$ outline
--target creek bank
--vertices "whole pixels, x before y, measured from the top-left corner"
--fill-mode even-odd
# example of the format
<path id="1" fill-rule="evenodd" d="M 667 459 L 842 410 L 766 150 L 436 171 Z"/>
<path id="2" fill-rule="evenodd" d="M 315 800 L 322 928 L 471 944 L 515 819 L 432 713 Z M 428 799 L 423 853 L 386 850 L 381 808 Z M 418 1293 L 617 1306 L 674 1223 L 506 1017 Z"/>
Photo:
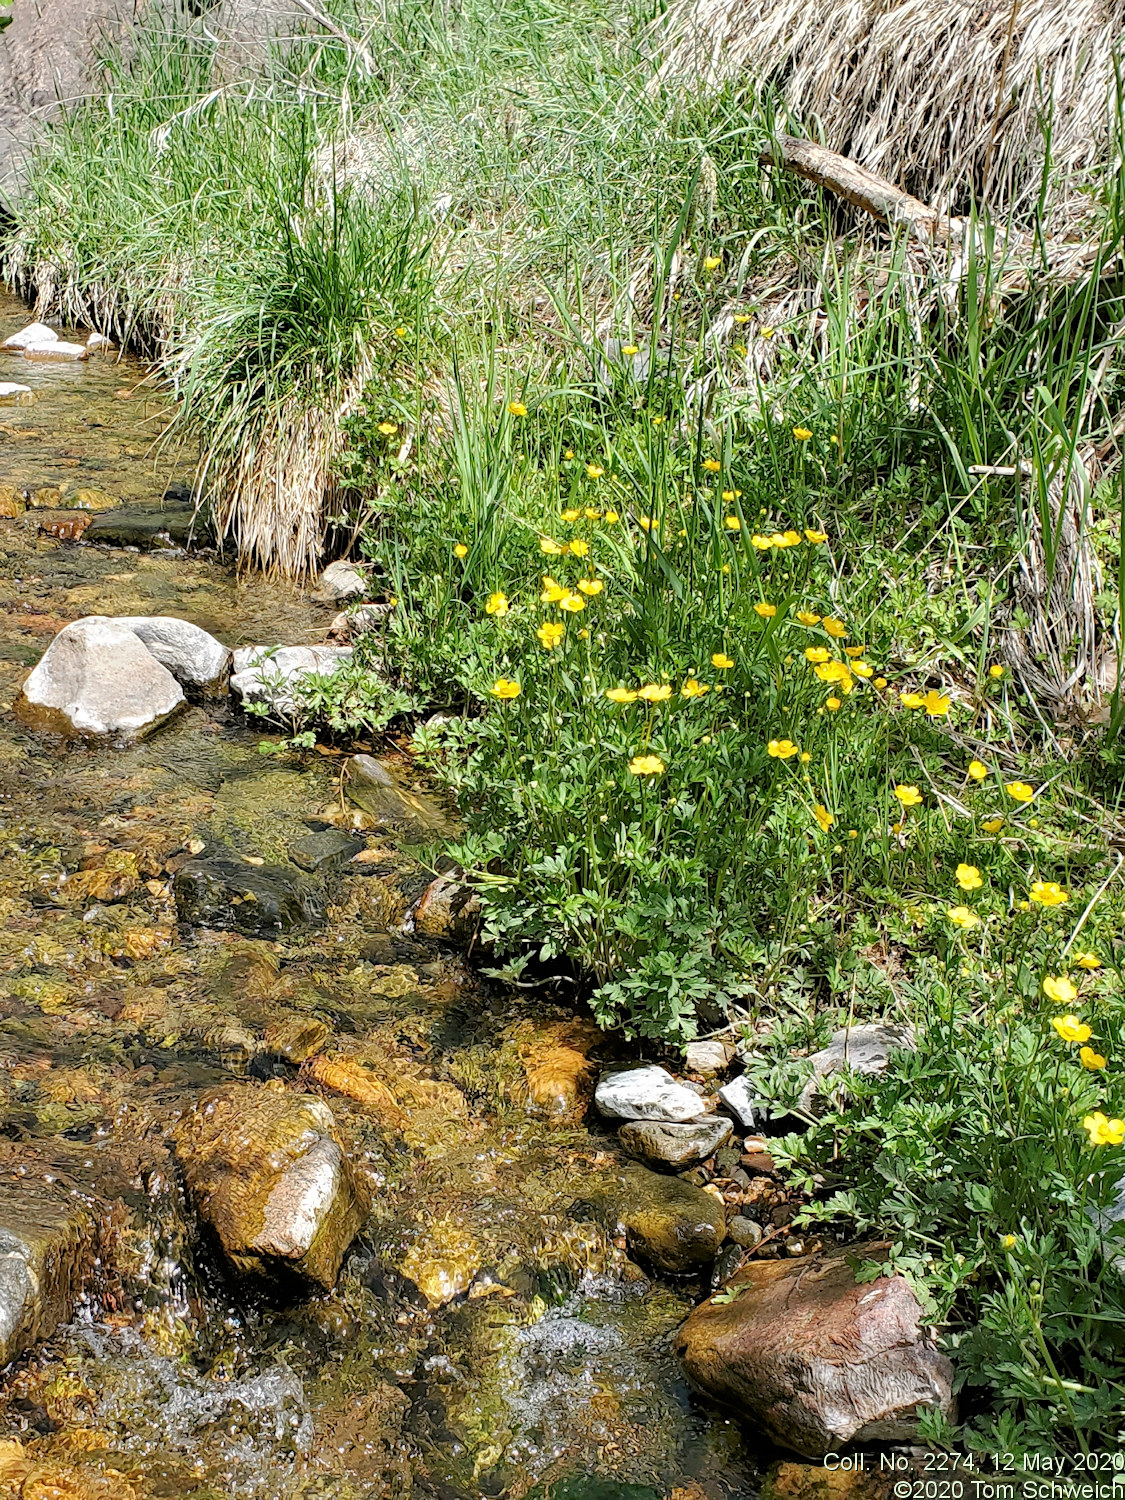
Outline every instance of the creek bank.
<path id="1" fill-rule="evenodd" d="M 677 1348 L 691 1377 L 704 1390 L 762 1429 L 781 1446 L 815 1459 L 851 1443 L 910 1440 L 919 1436 L 919 1412 L 929 1408 L 953 1416 L 952 1367 L 922 1327 L 922 1310 L 903 1276 L 885 1276 L 860 1284 L 855 1281 L 852 1263 L 878 1257 L 885 1246 L 866 1243 L 787 1262 L 753 1262 L 732 1277 L 723 1293 L 706 1301 L 691 1314 L 677 1336 Z"/>

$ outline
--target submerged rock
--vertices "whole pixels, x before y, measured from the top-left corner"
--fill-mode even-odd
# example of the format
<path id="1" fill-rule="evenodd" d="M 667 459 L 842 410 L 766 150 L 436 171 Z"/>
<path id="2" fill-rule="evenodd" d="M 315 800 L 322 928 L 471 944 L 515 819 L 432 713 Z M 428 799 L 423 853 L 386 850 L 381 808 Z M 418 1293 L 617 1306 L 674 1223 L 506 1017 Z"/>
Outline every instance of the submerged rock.
<path id="1" fill-rule="evenodd" d="M 481 1250 L 472 1234 L 454 1219 L 446 1217 L 434 1221 L 404 1255 L 397 1267 L 400 1273 L 410 1279 L 432 1307 L 439 1307 L 468 1291 L 482 1264 Z"/>
<path id="2" fill-rule="evenodd" d="M 0 486 L 0 518 L 7 519 L 14 519 L 23 513 L 26 507 L 26 500 L 22 492 L 11 486 Z"/>
<path id="3" fill-rule="evenodd" d="M 725 1206 L 715 1196 L 676 1177 L 654 1172 L 634 1163 L 595 1187 L 592 1198 L 603 1220 L 612 1231 L 624 1233 L 630 1251 L 658 1269 L 672 1274 L 686 1273 L 709 1264 L 714 1259 L 726 1234 Z"/>
<path id="4" fill-rule="evenodd" d="M 809 1113 L 815 1108 L 823 1080 L 843 1068 L 865 1075 L 877 1075 L 885 1071 L 891 1053 L 897 1050 L 914 1050 L 914 1034 L 910 1027 L 877 1023 L 844 1028 L 834 1033 L 829 1046 L 811 1055 L 808 1060 L 812 1065 L 812 1074 L 802 1090 L 797 1106 L 801 1112 Z"/>
<path id="5" fill-rule="evenodd" d="M 120 617 L 116 623 L 133 632 L 160 663 L 186 688 L 205 693 L 217 693 L 224 689 L 231 660 L 230 650 L 201 628 L 183 619 L 169 616 L 144 616 L 140 617 Z"/>
<path id="6" fill-rule="evenodd" d="M 362 596 L 366 591 L 366 580 L 356 564 L 341 560 L 331 564 L 323 571 L 310 595 L 314 602 L 328 604 L 339 603 L 350 598 Z"/>
<path id="7" fill-rule="evenodd" d="M 365 848 L 365 839 L 341 830 L 327 829 L 295 840 L 289 847 L 289 853 L 294 862 L 304 870 L 310 872 L 337 868 L 346 864 Z"/>
<path id="8" fill-rule="evenodd" d="M 623 1125 L 618 1135 L 623 1147 L 631 1155 L 651 1165 L 668 1167 L 678 1170 L 690 1168 L 704 1161 L 729 1140 L 734 1130 L 729 1119 L 712 1117 L 701 1121 L 679 1124 L 650 1120 L 631 1122 Z"/>
<path id="9" fill-rule="evenodd" d="M 333 1114 L 324 1101 L 291 1093 L 282 1087 L 229 1084 L 206 1092 L 177 1129 L 175 1145 L 188 1191 L 201 1217 L 212 1227 L 232 1264 L 243 1273 L 270 1274 L 284 1268 L 327 1288 L 334 1285 L 343 1257 L 364 1219 L 368 1204 L 336 1134 Z"/>
<path id="10" fill-rule="evenodd" d="M 529 1107 L 532 1112 L 559 1123 L 577 1123 L 585 1113 L 593 1093 L 594 1067 L 588 1055 L 601 1039 L 600 1030 L 590 1021 L 576 1018 L 559 1022 L 523 1022 L 515 1035 L 519 1058 L 524 1071 Z"/>
<path id="11" fill-rule="evenodd" d="M 454 942 L 468 942 L 476 931 L 481 915 L 481 904 L 478 896 L 466 886 L 457 881 L 438 876 L 424 891 L 414 911 L 414 924 L 416 932 L 423 936 Z"/>
<path id="12" fill-rule="evenodd" d="M 199 540 L 207 530 L 190 502 L 177 500 L 164 503 L 164 507 L 125 506 L 112 512 L 97 515 L 86 534 L 86 542 L 144 551 L 181 550 Z"/>
<path id="13" fill-rule="evenodd" d="M 345 766 L 345 788 L 349 799 L 366 812 L 379 824 L 392 826 L 402 831 L 407 837 L 418 840 L 449 830 L 449 821 L 434 802 L 406 788 L 383 763 L 370 756 L 361 754 L 352 756 Z"/>
<path id="14" fill-rule="evenodd" d="M 0 1179 L 0 1367 L 51 1335 L 60 1324 L 70 1320 L 94 1269 L 97 1247 L 97 1222 L 91 1210 L 61 1187 L 51 1187 L 39 1179 L 5 1173 Z"/>
<path id="15" fill-rule="evenodd" d="M 126 740 L 140 739 L 163 723 L 184 704 L 184 694 L 178 682 L 131 630 L 109 618 L 93 616 L 72 623 L 60 631 L 26 681 L 17 706 L 22 715 L 38 727 L 69 735 Z"/>
<path id="16" fill-rule="evenodd" d="M 691 1314 L 677 1336 L 677 1348 L 691 1377 L 705 1390 L 759 1427 L 777 1444 L 814 1458 L 852 1442 L 909 1440 L 918 1436 L 918 1410 L 934 1406 L 948 1417 L 952 1412 L 952 1364 L 923 1333 L 921 1309 L 904 1277 L 892 1276 L 857 1285 L 849 1260 L 876 1257 L 882 1246 L 866 1244 L 794 1261 L 754 1261 L 732 1279 L 723 1296 L 736 1292 L 732 1301 L 707 1300 Z"/>
<path id="17" fill-rule="evenodd" d="M 275 936 L 305 925 L 315 925 L 323 919 L 323 902 L 318 888 L 291 865 L 253 865 L 229 848 L 219 846 L 185 862 L 174 875 L 173 890 L 179 920 L 185 924 L 224 930 L 235 930 L 251 936 Z"/>
<path id="18" fill-rule="evenodd" d="M 101 489 L 83 486 L 67 496 L 65 502 L 68 508 L 98 513 L 114 510 L 120 507 L 122 503 L 118 498 Z"/>
<path id="19" fill-rule="evenodd" d="M 251 646 L 235 651 L 230 686 L 232 695 L 244 705 L 259 705 L 282 717 L 291 717 L 297 710 L 296 689 L 302 680 L 315 675 L 325 675 L 352 658 L 351 647 L 323 646 Z"/>
<path id="20" fill-rule="evenodd" d="M 609 1069 L 601 1074 L 595 1093 L 595 1105 L 604 1118 L 631 1120 L 649 1119 L 684 1123 L 703 1114 L 703 1103 L 699 1095 L 685 1086 L 676 1083 L 666 1069 L 654 1064 Z"/>

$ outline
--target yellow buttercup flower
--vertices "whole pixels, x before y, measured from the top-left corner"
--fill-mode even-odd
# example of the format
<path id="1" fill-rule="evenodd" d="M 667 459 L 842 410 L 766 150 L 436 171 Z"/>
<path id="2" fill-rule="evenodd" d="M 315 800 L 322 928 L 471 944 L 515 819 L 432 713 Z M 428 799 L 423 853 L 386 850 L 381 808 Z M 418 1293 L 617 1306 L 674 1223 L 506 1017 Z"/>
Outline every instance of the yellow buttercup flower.
<path id="1" fill-rule="evenodd" d="M 462 559 L 467 555 L 469 549 L 465 544 L 459 543 L 454 546 L 453 550 L 454 554 L 457 558 Z"/>
<path id="2" fill-rule="evenodd" d="M 1084 1045 L 1079 1049 L 1079 1058 L 1083 1066 L 1090 1071 L 1097 1071 L 1105 1069 L 1107 1065 L 1107 1058 L 1092 1048 Z"/>
<path id="3" fill-rule="evenodd" d="M 1046 996 L 1056 1004 L 1063 1005 L 1073 1005 L 1078 997 L 1078 989 L 1066 975 L 1061 976 L 1048 976 L 1044 978 L 1042 987 Z"/>
<path id="4" fill-rule="evenodd" d="M 907 709 L 918 709 L 922 707 L 924 703 L 924 699 L 923 695 L 909 691 L 900 693 L 900 701 Z"/>
<path id="5" fill-rule="evenodd" d="M 921 705 L 929 717 L 942 717 L 949 713 L 951 702 L 950 698 L 941 694 L 937 690 L 931 689 L 924 696 Z"/>
<path id="6" fill-rule="evenodd" d="M 807 661 L 811 664 L 816 665 L 820 665 L 828 663 L 831 659 L 831 654 L 828 648 L 820 646 L 806 648 L 804 654 Z"/>
<path id="7" fill-rule="evenodd" d="M 734 660 L 723 652 L 717 652 L 712 655 L 711 660 L 711 665 L 720 670 L 725 670 L 734 666 Z"/>
<path id="8" fill-rule="evenodd" d="M 681 696 L 688 699 L 698 698 L 704 695 L 709 691 L 709 687 L 694 678 L 688 678 L 681 689 Z"/>
<path id="9" fill-rule="evenodd" d="M 960 905 L 949 909 L 947 913 L 948 919 L 956 926 L 966 930 L 980 925 L 981 918 L 964 905 Z"/>
<path id="10" fill-rule="evenodd" d="M 508 402 L 508 410 L 511 415 L 519 417 L 523 417 L 527 415 L 527 409 L 524 403 L 517 401 Z"/>
<path id="11" fill-rule="evenodd" d="M 623 345 L 621 352 L 624 356 L 630 357 L 635 356 L 639 351 L 639 347 L 634 344 Z"/>
<path id="12" fill-rule="evenodd" d="M 989 669 L 989 676 L 994 679 L 999 679 L 1004 676 L 1005 668 L 1000 664 L 993 664 Z"/>
<path id="13" fill-rule="evenodd" d="M 604 586 L 602 581 L 597 579 L 583 579 L 578 582 L 577 586 L 580 591 L 589 597 L 593 597 L 599 594 L 603 591 Z"/>
<path id="14" fill-rule="evenodd" d="M 501 677 L 496 680 L 490 690 L 491 694 L 500 700 L 510 700 L 518 697 L 521 691 L 521 687 L 518 681 Z"/>
<path id="15" fill-rule="evenodd" d="M 828 540 L 828 535 L 826 532 L 807 527 L 804 534 L 807 541 L 811 544 L 817 545 L 824 543 Z"/>
<path id="16" fill-rule="evenodd" d="M 646 533 L 650 531 L 654 523 L 651 517 L 646 515 L 637 517 L 638 524 Z"/>
<path id="17" fill-rule="evenodd" d="M 536 634 L 542 645 L 549 650 L 558 646 L 564 637 L 566 627 L 560 622 L 546 622 L 537 629 Z"/>
<path id="18" fill-rule="evenodd" d="M 615 524 L 620 519 L 618 513 L 613 510 L 607 510 L 604 515 L 604 519 L 607 524 Z"/>
<path id="19" fill-rule="evenodd" d="M 741 529 L 741 521 L 739 517 L 731 515 L 725 518 L 724 523 L 724 527 L 729 531 L 735 532 Z"/>
<path id="20" fill-rule="evenodd" d="M 1086 1043 L 1092 1034 L 1090 1026 L 1080 1021 L 1078 1017 L 1072 1014 L 1052 1018 L 1051 1025 L 1061 1039 L 1070 1043 Z"/>
<path id="21" fill-rule="evenodd" d="M 861 644 L 849 645 L 843 647 L 844 654 L 851 659 L 862 657 L 867 647 Z"/>
<path id="22" fill-rule="evenodd" d="M 799 754 L 799 747 L 790 740 L 786 739 L 771 739 L 767 745 L 767 752 L 772 758 L 787 759 Z"/>
<path id="23" fill-rule="evenodd" d="M 821 622 L 821 615 L 810 611 L 800 610 L 796 612 L 796 618 L 803 626 L 811 627 Z"/>
<path id="24" fill-rule="evenodd" d="M 824 805 L 818 803 L 813 806 L 813 815 L 822 831 L 826 833 L 830 830 L 835 821 L 834 815 L 830 813 Z"/>
<path id="25" fill-rule="evenodd" d="M 996 834 L 1000 832 L 1004 824 L 1004 820 L 1000 817 L 982 821 L 982 828 L 984 832 L 991 834 Z"/>
<path id="26" fill-rule="evenodd" d="M 1029 802 L 1035 797 L 1035 790 L 1030 784 L 1020 781 L 1015 781 L 1005 784 L 1005 789 L 1010 797 L 1019 802 L 1024 803 Z"/>
<path id="27" fill-rule="evenodd" d="M 565 522 L 569 524 L 573 523 L 579 519 L 581 515 L 581 511 L 577 508 L 569 508 L 561 513 L 561 519 Z"/>
<path id="28" fill-rule="evenodd" d="M 586 474 L 592 479 L 602 478 L 605 472 L 604 467 L 593 463 L 586 464 Z"/>
<path id="29" fill-rule="evenodd" d="M 638 697 L 643 700 L 652 703 L 664 702 L 672 696 L 672 687 L 668 684 L 649 683 L 641 687 L 638 693 Z"/>
<path id="30" fill-rule="evenodd" d="M 834 695 L 832 695 L 825 701 L 825 708 L 831 712 L 837 712 L 842 706 L 842 700 Z"/>
<path id="31" fill-rule="evenodd" d="M 1029 891 L 1029 901 L 1047 907 L 1053 907 L 1069 902 L 1069 893 L 1056 882 L 1035 881 Z"/>
<path id="32" fill-rule="evenodd" d="M 984 780 L 988 774 L 988 768 L 984 763 L 976 759 L 970 761 L 967 769 L 967 773 L 970 778 L 979 782 Z"/>
<path id="33" fill-rule="evenodd" d="M 790 547 L 799 545 L 801 540 L 800 534 L 794 530 L 788 530 L 782 534 L 782 542 L 785 547 Z"/>
<path id="34" fill-rule="evenodd" d="M 509 602 L 506 596 L 501 592 L 493 592 L 489 597 L 485 606 L 485 611 L 487 615 L 500 617 L 506 615 L 509 610 Z"/>
<path id="35" fill-rule="evenodd" d="M 575 539 L 570 544 L 570 551 L 572 555 L 583 558 L 589 555 L 589 543 L 582 539 Z"/>
<path id="36" fill-rule="evenodd" d="M 559 556 L 564 554 L 568 549 L 567 544 L 561 544 L 548 537 L 540 537 L 539 542 L 541 552 L 546 555 L 551 556 Z"/>
<path id="37" fill-rule="evenodd" d="M 894 789 L 894 795 L 900 802 L 905 809 L 921 804 L 923 797 L 916 785 L 908 784 L 897 784 Z"/>
<path id="38" fill-rule="evenodd" d="M 399 325 L 394 330 L 395 337 L 402 338 L 407 337 L 408 329 L 403 325 Z"/>
<path id="39" fill-rule="evenodd" d="M 960 888 L 967 892 L 980 889 L 984 883 L 979 870 L 976 866 L 965 863 L 959 863 L 955 871 L 955 878 Z"/>
<path id="40" fill-rule="evenodd" d="M 775 605 L 765 602 L 758 602 L 753 607 L 755 612 L 763 619 L 771 619 L 776 615 L 777 610 Z"/>
<path id="41" fill-rule="evenodd" d="M 840 621 L 830 617 L 825 617 L 822 623 L 825 630 L 833 639 L 841 639 L 847 635 L 847 627 Z"/>
<path id="42" fill-rule="evenodd" d="M 388 437 L 394 435 L 398 430 L 398 424 L 388 420 L 378 424 L 377 430 L 383 435 Z"/>
<path id="43" fill-rule="evenodd" d="M 1095 970 L 1101 967 L 1101 960 L 1095 953 L 1088 951 L 1084 951 L 1075 955 L 1073 960 L 1076 966 L 1086 970 Z"/>
<path id="44" fill-rule="evenodd" d="M 617 704 L 628 704 L 636 701 L 638 695 L 637 691 L 618 686 L 607 690 L 605 696 L 611 701 Z"/>
<path id="45" fill-rule="evenodd" d="M 710 255 L 704 258 L 703 265 L 704 269 L 708 271 L 717 269 L 721 263 L 721 258 L 718 256 Z"/>
<path id="46" fill-rule="evenodd" d="M 741 490 L 732 489 L 722 491 L 721 497 L 725 503 L 733 503 L 736 499 L 740 498 L 742 494 Z"/>
<path id="47" fill-rule="evenodd" d="M 543 590 L 540 596 L 541 602 L 550 603 L 559 603 L 566 595 L 568 590 L 548 575 L 542 575 Z"/>
<path id="48" fill-rule="evenodd" d="M 721 462 L 712 458 L 708 458 L 703 461 L 703 467 L 707 472 L 716 473 L 721 470 Z"/>
<path id="49" fill-rule="evenodd" d="M 802 442 L 808 441 L 813 435 L 811 430 L 801 426 L 795 426 L 792 430 L 793 436 L 797 441 Z"/>
<path id="50" fill-rule="evenodd" d="M 881 691 L 887 688 L 888 684 L 888 680 L 884 677 L 881 676 L 874 679 L 874 686 L 876 689 Z"/>
<path id="51" fill-rule="evenodd" d="M 863 679 L 868 679 L 873 676 L 874 670 L 867 662 L 859 660 L 853 661 L 851 669 L 855 675 Z"/>
<path id="52" fill-rule="evenodd" d="M 842 662 L 834 660 L 815 665 L 814 670 L 817 677 L 824 682 L 839 684 L 842 691 L 847 692 L 851 691 L 851 675 L 848 667 Z"/>
<path id="53" fill-rule="evenodd" d="M 762 326 L 759 331 L 762 338 L 768 340 L 773 338 L 775 333 L 775 329 L 769 326 Z"/>
<path id="54" fill-rule="evenodd" d="M 1094 1146 L 1111 1145 L 1120 1145 L 1125 1139 L 1125 1120 L 1108 1118 L 1100 1110 L 1083 1118 L 1082 1124 L 1089 1134 L 1089 1144 Z"/>
<path id="55" fill-rule="evenodd" d="M 596 508 L 590 507 L 585 507 L 583 512 L 586 518 L 592 521 L 602 519 L 602 512 Z"/>
<path id="56" fill-rule="evenodd" d="M 586 607 L 585 599 L 579 595 L 568 592 L 563 599 L 559 601 L 559 608 L 567 613 L 576 614 L 582 612 Z"/>
<path id="57" fill-rule="evenodd" d="M 769 538 L 759 533 L 754 533 L 751 537 L 751 544 L 755 550 L 762 551 L 768 551 L 771 547 L 771 542 Z"/>
<path id="58" fill-rule="evenodd" d="M 743 325 L 751 321 L 753 315 L 746 313 L 733 314 L 733 320 L 735 324 Z"/>
<path id="59" fill-rule="evenodd" d="M 628 764 L 628 770 L 633 774 L 639 776 L 657 776 L 663 773 L 666 768 L 664 762 L 656 755 L 640 755 L 632 758 Z"/>
<path id="60" fill-rule="evenodd" d="M 1006 1249 L 1012 1249 L 1017 1243 L 1017 1237 L 1012 1234 L 1006 1234 L 1000 1238 L 1002 1246 Z"/>

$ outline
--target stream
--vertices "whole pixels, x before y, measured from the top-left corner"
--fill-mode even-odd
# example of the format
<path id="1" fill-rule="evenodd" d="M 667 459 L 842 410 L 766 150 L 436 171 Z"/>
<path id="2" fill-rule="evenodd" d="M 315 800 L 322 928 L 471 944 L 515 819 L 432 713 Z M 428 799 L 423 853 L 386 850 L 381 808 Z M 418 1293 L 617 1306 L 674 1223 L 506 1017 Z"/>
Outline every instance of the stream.
<path id="1" fill-rule="evenodd" d="M 81 363 L 40 363 L 0 354 L 4 378 L 31 386 L 33 402 L 0 406 L 0 485 L 36 502 L 0 526 L 0 1175 L 37 1172 L 112 1205 L 114 1251 L 72 1322 L 8 1368 L 0 1384 L 0 1434 L 19 1443 L 18 1477 L 10 1482 L 0 1442 L 0 1496 L 102 1500 L 419 1497 L 567 1500 L 711 1500 L 756 1494 L 757 1459 L 737 1426 L 689 1391 L 670 1343 L 705 1284 L 649 1275 L 582 1204 L 591 1180 L 623 1160 L 614 1135 L 591 1122 L 553 1123 L 530 1107 L 528 1066 L 566 1068 L 578 1033 L 595 1064 L 614 1047 L 542 997 L 489 984 L 460 950 L 412 931 L 405 889 L 431 879 L 375 829 L 360 829 L 366 859 L 327 876 L 324 924 L 277 940 L 178 925 L 171 875 L 192 850 L 218 839 L 252 862 L 287 862 L 299 841 L 347 820 L 333 754 L 262 755 L 263 729 L 220 699 L 193 705 L 150 738 L 128 749 L 88 748 L 34 733 L 10 712 L 23 678 L 63 625 L 84 615 L 178 615 L 229 644 L 323 642 L 333 611 L 300 591 L 177 547 L 187 509 L 161 500 L 191 469 L 157 447 L 169 404 L 136 361 L 100 353 Z M 297 1091 L 311 1087 L 293 1036 L 361 1067 L 394 1095 L 405 1121 L 392 1130 L 347 1094 L 323 1092 L 374 1205 L 332 1291 L 305 1293 L 238 1280 L 187 1207 L 168 1134 L 205 1088 L 234 1080 Z M 93 518 L 66 505 L 84 487 L 126 502 Z M 0 299 L 0 340 L 30 320 L 22 303 Z"/>

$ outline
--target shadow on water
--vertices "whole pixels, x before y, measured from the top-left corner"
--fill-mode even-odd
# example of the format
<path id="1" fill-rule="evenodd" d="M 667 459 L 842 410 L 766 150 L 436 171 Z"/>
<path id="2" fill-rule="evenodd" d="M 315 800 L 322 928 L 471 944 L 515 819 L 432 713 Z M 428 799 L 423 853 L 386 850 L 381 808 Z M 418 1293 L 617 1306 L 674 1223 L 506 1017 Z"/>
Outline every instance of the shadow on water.
<path id="1" fill-rule="evenodd" d="M 0 522 L 0 1191 L 10 1174 L 40 1174 L 97 1206 L 105 1238 L 103 1265 L 74 1322 L 8 1369 L 0 1390 L 0 1430 L 20 1445 L 0 1446 L 0 1491 L 114 1500 L 235 1496 L 250 1500 L 524 1497 L 546 1500 L 712 1500 L 754 1493 L 754 1467 L 735 1427 L 694 1400 L 671 1353 L 671 1338 L 700 1287 L 654 1282 L 574 1206 L 594 1175 L 617 1161 L 614 1139 L 584 1125 L 554 1126 L 528 1111 L 526 1043 L 567 1016 L 547 1003 L 485 987 L 457 952 L 400 930 L 402 859 L 376 833 L 362 833 L 365 861 L 323 878 L 324 924 L 276 939 L 177 926 L 171 877 L 194 850 L 216 840 L 250 861 L 288 864 L 294 845 L 337 815 L 338 775 L 331 759 L 262 757 L 257 733 L 223 704 L 196 705 L 148 742 L 123 750 L 86 749 L 35 736 L 10 714 L 24 674 L 64 624 L 86 614 L 180 614 L 229 643 L 322 640 L 330 614 L 287 585 L 237 575 L 215 558 L 63 540 L 73 494 L 86 487 L 152 511 L 178 473 L 153 451 L 168 409 L 135 361 L 99 358 L 58 367 L 5 359 L 2 377 L 32 386 L 34 402 L 0 409 L 0 492 L 50 499 Z M 346 1094 L 322 1088 L 373 1204 L 333 1291 L 308 1294 L 236 1279 L 187 1208 L 171 1133 L 205 1087 L 235 1079 L 297 1091 L 315 1087 L 301 1061 L 313 1052 L 356 1066 L 394 1101 L 393 1119 Z M 24 308 L 0 302 L 0 338 L 27 321 Z"/>

